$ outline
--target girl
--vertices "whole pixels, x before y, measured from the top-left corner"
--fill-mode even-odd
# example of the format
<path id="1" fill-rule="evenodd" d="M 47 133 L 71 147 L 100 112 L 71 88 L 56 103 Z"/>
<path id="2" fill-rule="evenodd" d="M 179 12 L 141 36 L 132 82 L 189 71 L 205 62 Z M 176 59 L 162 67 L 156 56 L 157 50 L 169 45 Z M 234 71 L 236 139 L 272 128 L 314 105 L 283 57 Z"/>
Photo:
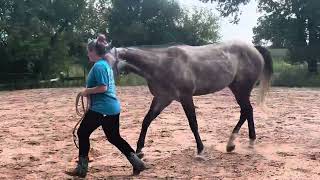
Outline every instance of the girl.
<path id="1" fill-rule="evenodd" d="M 130 145 L 120 136 L 119 129 L 120 104 L 116 96 L 115 82 L 112 69 L 104 58 L 106 53 L 106 40 L 104 35 L 99 35 L 96 40 L 93 40 L 88 43 L 87 48 L 89 60 L 94 63 L 88 75 L 87 82 L 87 87 L 81 92 L 82 96 L 90 96 L 91 104 L 83 119 L 77 132 L 79 140 L 79 160 L 76 168 L 68 174 L 75 176 L 85 177 L 88 170 L 88 155 L 90 147 L 89 138 L 92 132 L 101 125 L 108 141 L 119 149 L 126 157 L 133 166 L 133 174 L 136 175 L 145 169 L 145 165 L 138 157 Z"/>

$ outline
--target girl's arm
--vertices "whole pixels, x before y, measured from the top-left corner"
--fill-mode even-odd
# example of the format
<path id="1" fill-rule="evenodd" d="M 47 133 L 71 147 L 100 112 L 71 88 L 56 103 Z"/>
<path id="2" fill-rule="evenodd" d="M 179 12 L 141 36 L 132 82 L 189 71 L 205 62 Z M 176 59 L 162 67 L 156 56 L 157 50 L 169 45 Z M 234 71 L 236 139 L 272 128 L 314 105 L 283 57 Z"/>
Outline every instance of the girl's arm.
<path id="1" fill-rule="evenodd" d="M 101 85 L 103 86 L 98 86 L 91 88 L 86 88 L 81 92 L 82 96 L 87 96 L 91 94 L 103 93 L 107 91 L 107 86 L 105 85 Z"/>

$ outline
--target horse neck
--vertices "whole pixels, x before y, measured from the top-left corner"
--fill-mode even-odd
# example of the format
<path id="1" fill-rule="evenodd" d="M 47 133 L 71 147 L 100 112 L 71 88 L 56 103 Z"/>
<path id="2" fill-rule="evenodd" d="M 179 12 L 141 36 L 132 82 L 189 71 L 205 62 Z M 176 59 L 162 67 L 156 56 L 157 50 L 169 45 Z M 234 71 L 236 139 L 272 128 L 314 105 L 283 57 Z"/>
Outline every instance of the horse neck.
<path id="1" fill-rule="evenodd" d="M 127 63 L 125 63 L 123 69 L 125 71 L 134 73 L 146 79 L 150 79 L 150 75 L 144 71 L 143 71 L 139 68 L 131 64 Z"/>
<path id="2" fill-rule="evenodd" d="M 152 73 L 156 70 L 159 65 L 159 59 L 156 58 L 156 53 L 152 52 L 145 51 L 137 49 L 130 49 L 128 50 L 122 54 L 121 53 L 121 58 L 126 60 L 126 62 L 134 67 L 140 71 L 142 71 L 147 74 L 151 74 Z"/>

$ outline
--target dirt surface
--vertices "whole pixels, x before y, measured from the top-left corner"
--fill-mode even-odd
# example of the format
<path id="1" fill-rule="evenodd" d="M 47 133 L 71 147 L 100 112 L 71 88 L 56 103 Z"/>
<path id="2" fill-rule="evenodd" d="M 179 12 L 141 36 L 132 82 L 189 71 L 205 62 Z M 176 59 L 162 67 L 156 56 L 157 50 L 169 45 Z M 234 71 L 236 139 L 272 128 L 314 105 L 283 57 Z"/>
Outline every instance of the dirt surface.
<path id="1" fill-rule="evenodd" d="M 145 155 L 144 160 L 149 168 L 138 176 L 131 176 L 132 168 L 123 155 L 105 139 L 103 132 L 100 128 L 91 135 L 91 145 L 93 149 L 90 153 L 93 161 L 89 163 L 88 179 L 114 178 L 119 179 L 152 179 L 157 178 L 192 179 L 320 179 L 320 89 L 272 88 L 267 98 L 267 109 L 263 111 L 253 103 L 257 138 L 254 150 L 248 147 L 249 143 L 246 122 L 241 130 L 236 143 L 236 150 L 231 153 L 226 153 L 226 145 L 229 136 L 239 117 L 239 109 L 232 94 L 228 89 L 212 94 L 195 98 L 196 109 L 201 137 L 205 146 L 204 161 L 195 157 L 196 144 L 181 105 L 175 101 L 165 109 L 162 113 L 151 125 L 148 132 L 144 149 Z M 64 171 L 75 166 L 75 161 L 78 152 L 73 143 L 72 136 L 72 130 L 79 118 L 76 114 L 74 104 L 75 96 L 82 88 L 65 88 L 61 89 L 41 89 L 6 92 L 0 92 L 1 105 L 0 110 L 0 179 L 72 179 Z M 122 104 L 121 125 L 121 134 L 135 149 L 143 118 L 149 107 L 152 97 L 146 87 L 120 87 L 117 92 Z M 255 102 L 256 94 L 255 89 L 251 101 Z"/>

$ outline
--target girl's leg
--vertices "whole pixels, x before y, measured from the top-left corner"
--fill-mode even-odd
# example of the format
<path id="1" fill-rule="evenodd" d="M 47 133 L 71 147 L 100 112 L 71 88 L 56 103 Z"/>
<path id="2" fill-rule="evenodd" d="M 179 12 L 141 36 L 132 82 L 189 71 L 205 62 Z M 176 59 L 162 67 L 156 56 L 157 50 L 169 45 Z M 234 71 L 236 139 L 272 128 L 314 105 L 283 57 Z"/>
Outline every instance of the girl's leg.
<path id="1" fill-rule="evenodd" d="M 132 164 L 133 168 L 133 175 L 137 175 L 146 168 L 142 160 L 140 160 L 138 156 L 135 153 L 131 146 L 120 136 L 119 129 L 119 118 L 120 114 L 112 116 L 107 116 L 103 119 L 102 126 L 105 133 L 109 142 L 116 146 L 127 158 L 130 163 Z"/>
<path id="2" fill-rule="evenodd" d="M 87 157 L 90 149 L 90 143 L 89 138 L 93 131 L 98 128 L 101 124 L 101 121 L 103 117 L 103 115 L 99 113 L 89 110 L 85 115 L 83 120 L 82 121 L 78 130 L 77 133 L 79 140 L 79 157 Z"/>
<path id="3" fill-rule="evenodd" d="M 101 122 L 103 115 L 90 110 L 85 114 L 83 121 L 82 119 L 82 121 L 78 130 L 77 133 L 79 140 L 79 158 L 78 163 L 76 168 L 70 171 L 66 172 L 68 174 L 72 176 L 76 176 L 85 177 L 87 173 L 88 169 L 88 155 L 90 147 L 89 137 L 94 130 L 101 125 Z"/>
<path id="4" fill-rule="evenodd" d="M 127 157 L 129 157 L 131 152 L 135 152 L 131 146 L 121 137 L 119 130 L 119 118 L 120 114 L 116 114 L 118 115 L 106 116 L 104 117 L 102 121 L 102 127 L 106 136 L 108 141 L 115 146 Z"/>

